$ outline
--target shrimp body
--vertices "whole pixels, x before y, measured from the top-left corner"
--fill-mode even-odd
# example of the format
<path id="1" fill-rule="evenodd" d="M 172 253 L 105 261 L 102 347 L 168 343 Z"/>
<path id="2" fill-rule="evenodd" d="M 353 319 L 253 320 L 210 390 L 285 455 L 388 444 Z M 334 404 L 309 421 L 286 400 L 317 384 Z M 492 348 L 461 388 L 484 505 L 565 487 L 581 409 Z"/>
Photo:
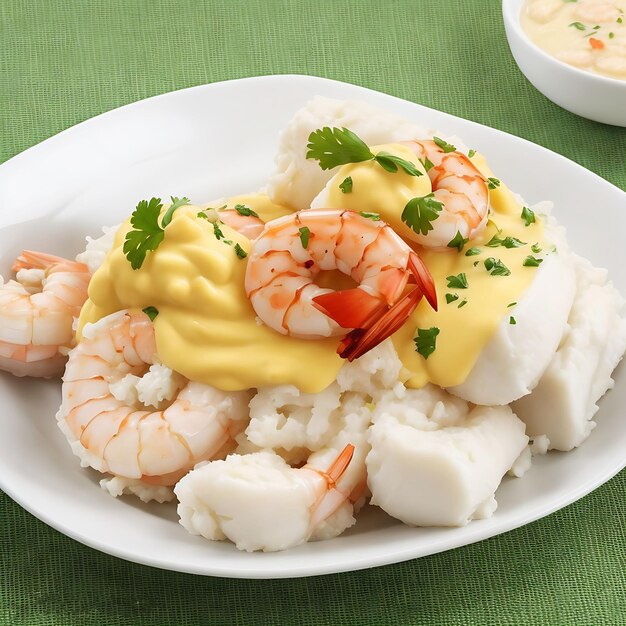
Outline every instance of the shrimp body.
<path id="1" fill-rule="evenodd" d="M 468 157 L 457 151 L 446 152 L 433 140 L 416 140 L 403 144 L 409 146 L 421 160 L 427 159 L 434 165 L 427 171 L 431 181 L 434 199 L 442 204 L 438 217 L 431 222 L 433 229 L 425 235 L 418 233 L 414 240 L 422 245 L 437 248 L 445 248 L 458 232 L 465 239 L 474 239 L 484 228 L 488 219 L 489 205 L 489 193 L 487 181 Z"/>
<path id="2" fill-rule="evenodd" d="M 349 210 L 312 209 L 294 213 L 267 223 L 261 235 L 255 240 L 248 262 L 245 280 L 246 292 L 259 318 L 266 324 L 281 334 L 312 339 L 342 335 L 353 329 L 357 332 L 340 345 L 340 355 L 351 360 L 378 344 L 403 324 L 423 296 L 436 308 L 436 296 L 432 277 L 415 252 L 384 222 L 371 220 Z M 321 271 L 339 270 L 358 283 L 355 288 L 338 291 L 318 286 L 313 280 Z M 406 295 L 405 289 L 410 280 L 418 285 Z"/>
<path id="3" fill-rule="evenodd" d="M 265 224 L 260 218 L 253 215 L 244 215 L 233 209 L 224 209 L 217 213 L 218 218 L 224 223 L 252 241 L 260 235 L 264 228 Z"/>
<path id="4" fill-rule="evenodd" d="M 336 536 L 356 521 L 352 515 L 353 503 L 364 494 L 364 462 L 354 471 L 349 471 L 355 451 L 355 445 L 347 444 L 338 455 L 336 450 L 329 449 L 312 454 L 307 464 L 300 468 L 291 467 L 273 451 L 262 451 L 242 456 L 230 455 L 225 461 L 215 461 L 197 467 L 177 484 L 175 491 L 180 503 L 178 509 L 182 525 L 190 532 L 214 540 L 231 539 L 239 549 L 273 551 L 290 548 L 314 538 Z"/>
<path id="5" fill-rule="evenodd" d="M 4 283 L 0 277 L 0 369 L 8 371 L 18 376 L 33 376 L 50 377 L 61 374 L 66 360 L 66 351 L 73 345 L 74 339 L 73 323 L 86 299 L 90 275 L 86 265 L 48 254 L 24 250 L 16 260 L 12 268 L 16 273 L 16 279 Z"/>
<path id="6" fill-rule="evenodd" d="M 71 351 L 63 379 L 62 403 L 57 416 L 60 425 L 83 464 L 103 472 L 160 485 L 172 485 L 199 461 L 210 459 L 222 452 L 236 434 L 246 426 L 248 392 L 238 392 L 227 394 L 209 386 L 179 378 L 180 383 L 169 390 L 168 397 L 150 401 L 157 410 L 148 410 L 146 404 L 120 394 L 116 385 L 129 376 L 140 377 L 156 360 L 156 346 L 153 326 L 146 314 L 120 311 L 84 328 L 82 341 Z M 158 408 L 164 399 L 172 402 L 165 408 Z"/>

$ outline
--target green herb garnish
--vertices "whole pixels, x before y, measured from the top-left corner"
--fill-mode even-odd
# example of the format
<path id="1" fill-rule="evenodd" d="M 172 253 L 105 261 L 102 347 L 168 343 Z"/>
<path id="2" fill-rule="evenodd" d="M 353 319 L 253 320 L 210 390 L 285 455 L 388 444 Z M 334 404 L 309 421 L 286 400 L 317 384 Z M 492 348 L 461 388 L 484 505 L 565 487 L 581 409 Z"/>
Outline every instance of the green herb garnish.
<path id="1" fill-rule="evenodd" d="M 447 304 L 449 304 L 459 299 L 459 296 L 456 294 L 450 293 L 446 293 L 445 296 Z"/>
<path id="2" fill-rule="evenodd" d="M 488 272 L 493 276 L 507 276 L 511 274 L 510 270 L 506 266 L 500 259 L 496 259 L 492 257 L 490 257 L 484 261 L 484 265 Z"/>
<path id="3" fill-rule="evenodd" d="M 448 276 L 446 279 L 448 288 L 467 289 L 468 287 L 467 277 L 466 277 L 465 273 L 459 273 L 461 274 Z"/>
<path id="4" fill-rule="evenodd" d="M 327 170 L 342 165 L 374 160 L 387 171 L 394 173 L 400 168 L 408 174 L 414 176 L 419 176 L 423 175 L 412 163 L 395 155 L 385 152 L 381 152 L 376 155 L 372 153 L 367 145 L 354 133 L 346 128 L 336 128 L 324 127 L 312 132 L 309 136 L 308 140 L 306 158 L 318 160 L 321 168 Z"/>
<path id="5" fill-rule="evenodd" d="M 459 308 L 459 309 L 465 306 L 468 302 L 468 300 L 466 299 L 464 299 L 459 303 L 457 308 Z"/>
<path id="6" fill-rule="evenodd" d="M 434 143 L 446 153 L 456 151 L 456 147 L 453 145 L 448 143 L 442 139 L 438 137 L 434 136 L 433 139 Z"/>
<path id="7" fill-rule="evenodd" d="M 521 219 L 525 222 L 525 226 L 527 227 L 536 221 L 535 214 L 531 209 L 527 207 L 523 207 L 521 214 Z"/>
<path id="8" fill-rule="evenodd" d="M 518 303 L 516 302 L 512 302 L 507 305 L 507 308 L 510 308 L 516 305 Z"/>
<path id="9" fill-rule="evenodd" d="M 353 188 L 353 182 L 352 178 L 348 175 L 339 186 L 339 187 L 343 194 L 351 193 Z"/>
<path id="10" fill-rule="evenodd" d="M 415 347 L 416 351 L 426 359 L 436 350 L 436 337 L 440 334 L 440 329 L 436 327 L 432 327 L 428 329 L 417 329 L 417 334 L 414 338 Z"/>
<path id="11" fill-rule="evenodd" d="M 259 217 L 257 213 L 250 208 L 245 205 L 241 204 L 236 204 L 234 208 L 237 212 L 238 213 L 243 216 L 250 216 L 258 218 Z"/>
<path id="12" fill-rule="evenodd" d="M 465 256 L 473 256 L 481 254 L 481 252 L 480 248 L 476 247 L 471 247 L 465 252 Z"/>
<path id="13" fill-rule="evenodd" d="M 586 30 L 586 26 L 580 22 L 578 22 L 577 21 L 569 24 L 568 26 L 576 29 L 582 31 Z"/>
<path id="14" fill-rule="evenodd" d="M 429 157 L 425 157 L 423 161 L 420 161 L 424 167 L 426 172 L 427 172 L 434 167 L 434 164 L 427 158 Z"/>
<path id="15" fill-rule="evenodd" d="M 538 243 L 536 243 L 531 246 L 531 248 L 532 252 L 538 254 L 536 253 L 540 253 L 542 249 L 541 248 Z"/>
<path id="16" fill-rule="evenodd" d="M 543 258 L 538 258 L 531 255 L 528 255 L 524 260 L 522 265 L 526 267 L 537 267 L 543 262 Z"/>
<path id="17" fill-rule="evenodd" d="M 468 152 L 468 157 L 471 158 L 476 154 L 476 151 L 474 149 L 470 149 Z"/>
<path id="18" fill-rule="evenodd" d="M 443 203 L 435 200 L 433 192 L 425 196 L 413 198 L 408 202 L 403 211 L 401 217 L 402 221 L 419 234 L 427 235 L 429 231 L 433 229 L 432 222 L 438 218 L 443 207 Z"/>
<path id="19" fill-rule="evenodd" d="M 452 248 L 457 248 L 458 252 L 461 252 L 466 243 L 470 240 L 466 238 L 464 238 L 461 234 L 459 230 L 454 237 L 446 246 Z"/>
<path id="20" fill-rule="evenodd" d="M 509 324 L 514 325 L 516 324 L 516 321 L 515 317 L 511 316 L 510 316 L 509 320 Z"/>
<path id="21" fill-rule="evenodd" d="M 488 188 L 491 190 L 498 188 L 500 186 L 501 182 L 499 179 L 492 177 L 487 178 Z"/>
<path id="22" fill-rule="evenodd" d="M 161 199 L 153 197 L 150 201 L 143 200 L 139 202 L 130 219 L 132 228 L 126 235 L 123 246 L 123 250 L 133 269 L 139 269 L 142 265 L 148 252 L 156 250 L 164 238 L 165 229 L 172 220 L 174 211 L 180 207 L 190 203 L 187 198 L 181 198 L 171 197 L 172 203 L 159 223 L 160 214 L 163 207 Z"/>
<path id="23" fill-rule="evenodd" d="M 238 258 L 242 259 L 246 257 L 248 253 L 237 243 L 235 243 L 234 248 Z"/>
<path id="24" fill-rule="evenodd" d="M 369 219 L 373 221 L 380 221 L 381 219 L 380 215 L 376 213 L 371 213 L 362 211 L 358 213 L 363 217 Z"/>
<path id="25" fill-rule="evenodd" d="M 496 234 L 485 245 L 489 247 L 497 247 L 501 246 L 508 249 L 521 247 L 527 244 L 514 237 L 510 236 L 504 237 L 506 238 L 501 238 Z"/>
<path id="26" fill-rule="evenodd" d="M 159 313 L 158 309 L 153 306 L 149 306 L 141 310 L 150 318 L 151 321 L 155 321 L 154 320 Z"/>
<path id="27" fill-rule="evenodd" d="M 300 238 L 302 246 L 306 249 L 308 246 L 310 235 L 310 229 L 307 227 L 301 227 L 300 229 L 299 227 Z"/>

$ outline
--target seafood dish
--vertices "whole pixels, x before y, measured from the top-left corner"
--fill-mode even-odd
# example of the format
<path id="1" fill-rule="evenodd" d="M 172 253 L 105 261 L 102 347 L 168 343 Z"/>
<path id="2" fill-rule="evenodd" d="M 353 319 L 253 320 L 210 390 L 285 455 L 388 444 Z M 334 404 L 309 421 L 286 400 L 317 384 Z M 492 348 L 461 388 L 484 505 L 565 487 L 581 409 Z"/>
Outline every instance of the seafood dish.
<path id="1" fill-rule="evenodd" d="M 626 349 L 626 303 L 604 271 L 575 253 L 546 201 L 530 206 L 498 177 L 498 166 L 459 138 L 426 128 L 368 104 L 317 97 L 298 110 L 281 134 L 274 172 L 263 188 L 199 204 L 186 197 L 140 198 L 121 225 L 105 225 L 101 236 L 87 237 L 86 249 L 73 260 L 24 249 L 0 284 L 0 368 L 14 375 L 60 379 L 62 398 L 55 420 L 82 467 L 100 473 L 100 486 L 113 496 L 176 504 L 181 527 L 210 541 L 228 541 L 244 551 L 281 551 L 310 541 L 334 538 L 356 524 L 365 505 L 374 506 L 407 525 L 455 527 L 497 515 L 497 489 L 506 475 L 521 479 L 536 455 L 576 449 L 591 435 L 600 398 L 614 385 L 612 375 Z"/>

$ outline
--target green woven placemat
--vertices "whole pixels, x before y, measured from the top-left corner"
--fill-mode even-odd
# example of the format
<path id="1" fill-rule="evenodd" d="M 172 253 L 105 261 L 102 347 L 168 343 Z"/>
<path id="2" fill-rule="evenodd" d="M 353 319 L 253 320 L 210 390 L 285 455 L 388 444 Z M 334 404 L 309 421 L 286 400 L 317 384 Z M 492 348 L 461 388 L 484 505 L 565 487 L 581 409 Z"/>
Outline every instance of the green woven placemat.
<path id="1" fill-rule="evenodd" d="M 269 0 L 200 2 L 195 0 L 139 1 L 0 0 L 0 162 L 84 119 L 132 101 L 174 89 L 221 80 L 262 74 L 305 73 L 356 83 L 518 134 L 563 154 L 626 190 L 626 130 L 587 121 L 561 110 L 535 91 L 520 74 L 507 49 L 498 1 L 436 0 L 287 1 Z M 78 625 L 261 624 L 626 624 L 626 472 L 589 496 L 544 520 L 478 544 L 401 564 L 359 572 L 308 579 L 280 581 L 239 581 L 197 577 L 133 565 L 86 548 L 39 522 L 0 493 L 0 623 L 18 626 L 46 624 Z"/>

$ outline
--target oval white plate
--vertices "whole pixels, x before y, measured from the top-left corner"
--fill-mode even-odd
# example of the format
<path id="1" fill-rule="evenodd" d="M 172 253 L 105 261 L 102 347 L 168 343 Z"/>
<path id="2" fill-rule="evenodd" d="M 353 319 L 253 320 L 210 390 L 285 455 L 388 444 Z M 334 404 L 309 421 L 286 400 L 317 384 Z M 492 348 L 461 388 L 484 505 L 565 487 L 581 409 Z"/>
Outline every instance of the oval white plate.
<path id="1" fill-rule="evenodd" d="M 5 272 L 22 246 L 68 255 L 80 251 L 85 234 L 97 234 L 101 226 L 121 221 L 143 197 L 189 196 L 195 203 L 256 188 L 268 181 L 279 133 L 295 110 L 316 94 L 343 99 L 361 99 L 448 134 L 456 134 L 487 155 L 495 174 L 532 203 L 546 198 L 556 201 L 555 215 L 567 226 L 572 247 L 598 265 L 608 267 L 619 290 L 626 293 L 621 235 L 626 229 L 626 194 L 584 168 L 548 150 L 511 135 L 364 88 L 323 79 L 303 76 L 272 76 L 224 82 L 162 95 L 109 112 L 72 128 L 32 148 L 0 166 L 0 271 Z M 94 548 L 139 563 L 193 573 L 246 578 L 294 577 L 359 569 L 411 559 L 481 540 L 538 519 L 576 500 L 609 479 L 626 464 L 626 429 L 621 418 L 626 402 L 626 378 L 623 366 L 618 372 L 616 388 L 603 399 L 596 430 L 581 448 L 569 454 L 554 453 L 535 459 L 531 471 L 521 480 L 506 479 L 497 494 L 499 507 L 492 519 L 475 521 L 462 528 L 408 528 L 371 507 L 362 512 L 355 527 L 337 539 L 305 545 L 282 553 L 241 553 L 228 543 L 209 542 L 188 534 L 178 525 L 174 505 L 145 505 L 133 498 L 113 499 L 98 487 L 97 473 L 80 468 L 58 428 L 54 416 L 60 397 L 58 382 L 23 380 L 0 373 L 0 487 L 25 508 L 52 527 Z"/>

